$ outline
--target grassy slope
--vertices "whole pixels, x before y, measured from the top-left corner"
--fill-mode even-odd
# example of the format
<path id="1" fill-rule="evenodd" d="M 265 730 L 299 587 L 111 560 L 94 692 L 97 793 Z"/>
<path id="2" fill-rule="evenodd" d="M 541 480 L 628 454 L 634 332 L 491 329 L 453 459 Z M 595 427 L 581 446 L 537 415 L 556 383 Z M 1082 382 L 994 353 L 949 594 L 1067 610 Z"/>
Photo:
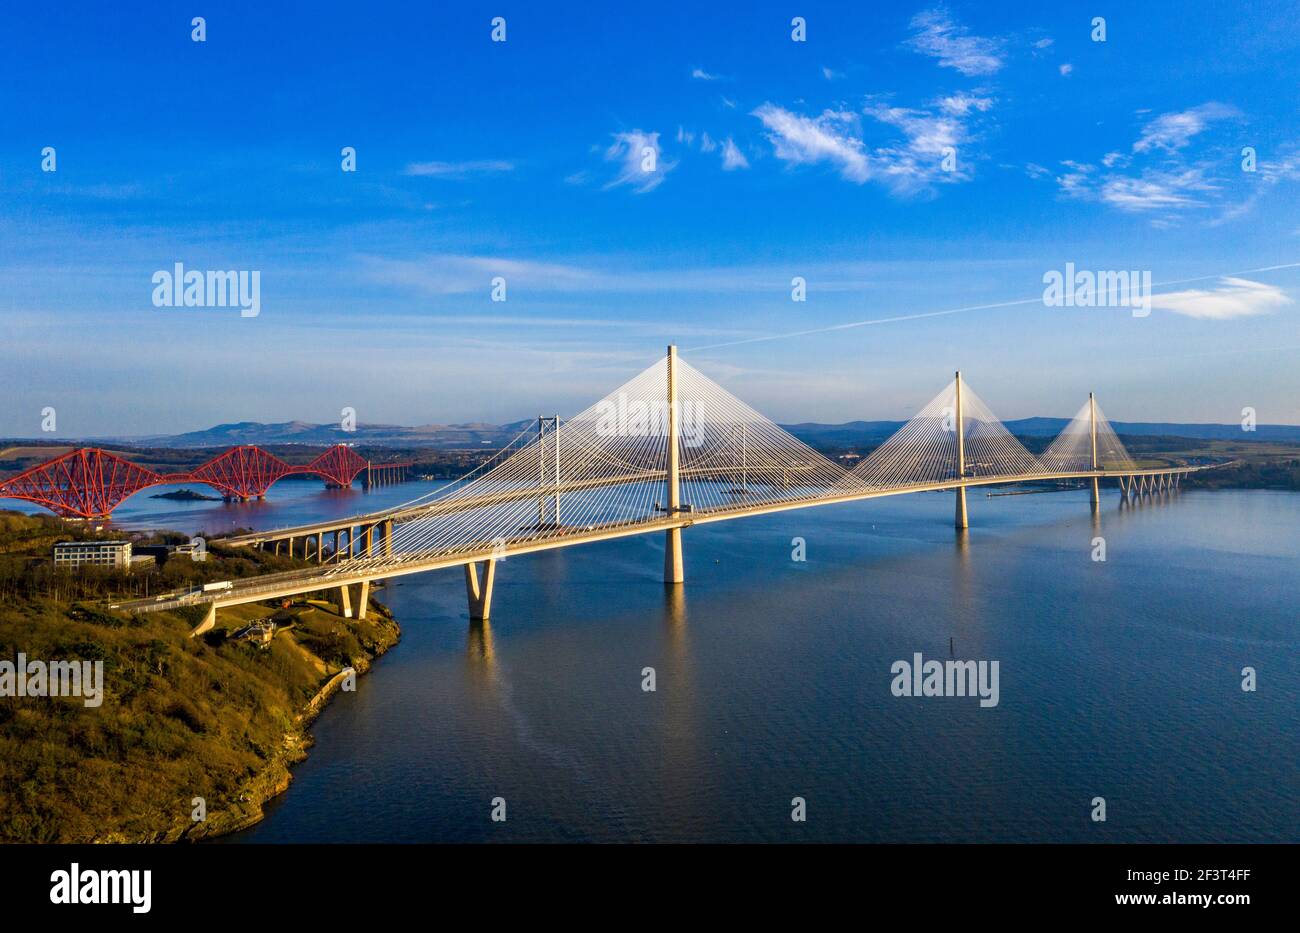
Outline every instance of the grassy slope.
<path id="1" fill-rule="evenodd" d="M 104 661 L 104 701 L 98 708 L 86 708 L 79 698 L 0 698 L 0 840 L 17 842 L 154 841 L 226 831 L 259 819 L 262 800 L 288 785 L 288 765 L 301 757 L 307 742 L 300 715 L 308 702 L 333 675 L 350 664 L 363 672 L 373 657 L 397 641 L 398 629 L 385 610 L 373 602 L 368 620 L 343 620 L 327 602 L 302 601 L 285 610 L 255 604 L 220 611 L 218 629 L 200 640 L 188 637 L 199 613 L 192 609 L 134 617 L 101 609 L 101 603 L 60 601 L 38 592 L 0 602 L 0 658 L 13 659 L 20 650 L 31 660 L 79 659 Z M 248 619 L 269 616 L 292 627 L 278 632 L 267 651 L 224 637 Z M 191 821 L 192 797 L 205 799 L 209 817 L 204 824 Z M 221 579 L 223 560 L 217 555 L 201 573 Z M 186 561 L 171 573 L 201 572 Z"/>

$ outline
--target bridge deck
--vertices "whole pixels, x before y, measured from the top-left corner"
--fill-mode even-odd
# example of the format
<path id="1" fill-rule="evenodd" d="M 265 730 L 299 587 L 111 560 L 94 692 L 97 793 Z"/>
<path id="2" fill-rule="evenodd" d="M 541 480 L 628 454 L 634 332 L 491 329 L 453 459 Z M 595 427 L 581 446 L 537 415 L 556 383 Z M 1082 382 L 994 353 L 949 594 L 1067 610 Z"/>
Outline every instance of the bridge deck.
<path id="1" fill-rule="evenodd" d="M 290 596 L 352 584 L 458 566 L 493 558 L 497 559 L 582 544 L 764 514 L 920 492 L 940 492 L 964 488 L 1030 482 L 1184 475 L 1211 467 L 1202 465 L 1125 471 L 1045 472 L 1011 476 L 966 477 L 961 479 L 873 488 L 861 487 L 807 497 L 743 505 L 590 526 L 552 529 L 546 537 L 502 542 L 485 541 L 451 552 L 432 551 L 350 558 L 331 565 L 232 581 L 232 589 L 205 593 L 174 594 L 119 604 L 119 608 L 140 612 L 161 611 L 188 605 L 212 605 L 222 607 Z M 342 522 L 308 525 L 269 534 L 242 536 L 240 543 L 251 544 L 367 523 L 356 518 Z M 431 506 L 370 516 L 371 524 L 407 513 L 428 516 Z M 555 487 L 537 487 L 511 496 L 512 500 L 552 495 Z M 662 473 L 652 478 L 662 481 Z"/>

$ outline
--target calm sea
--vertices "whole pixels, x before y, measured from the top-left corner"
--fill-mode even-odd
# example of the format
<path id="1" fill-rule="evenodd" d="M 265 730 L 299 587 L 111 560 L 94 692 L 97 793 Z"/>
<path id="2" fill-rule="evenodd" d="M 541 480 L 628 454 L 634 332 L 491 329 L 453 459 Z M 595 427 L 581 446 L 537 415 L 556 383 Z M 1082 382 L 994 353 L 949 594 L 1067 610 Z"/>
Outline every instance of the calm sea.
<path id="1" fill-rule="evenodd" d="M 1112 489 L 1094 518 L 1085 492 L 993 497 L 971 491 L 969 533 L 953 532 L 951 494 L 912 495 L 705 526 L 685 531 L 687 584 L 666 592 L 659 535 L 509 559 L 499 566 L 491 623 L 470 624 L 460 570 L 401 578 L 380 592 L 403 626 L 403 639 L 351 693 L 337 696 L 312 728 L 317 742 L 264 822 L 228 842 L 341 841 L 1300 841 L 1300 494 L 1251 491 L 1190 492 L 1123 509 Z M 262 505 L 178 504 L 136 496 L 120 514 L 125 523 L 209 532 L 234 525 L 275 525 L 367 510 L 407 499 L 431 488 L 412 483 L 375 491 L 322 493 L 318 485 L 281 483 Z M 895 697 L 890 690 L 892 663 L 926 657 L 998 661 L 999 703 L 990 709 L 970 697 Z M 805 800 L 807 822 L 791 821 L 795 797 Z M 1090 820 L 1097 796 L 1105 799 L 1106 822 Z M 505 800 L 506 821 L 491 820 L 494 797 Z M 1246 666 L 1256 670 L 1257 690 L 1241 689 Z M 1096 537 L 1105 538 L 1106 561 L 1093 561 Z M 803 538 L 807 561 L 791 560 L 797 538 Z M 655 691 L 643 691 L 646 667 L 654 669 Z"/>

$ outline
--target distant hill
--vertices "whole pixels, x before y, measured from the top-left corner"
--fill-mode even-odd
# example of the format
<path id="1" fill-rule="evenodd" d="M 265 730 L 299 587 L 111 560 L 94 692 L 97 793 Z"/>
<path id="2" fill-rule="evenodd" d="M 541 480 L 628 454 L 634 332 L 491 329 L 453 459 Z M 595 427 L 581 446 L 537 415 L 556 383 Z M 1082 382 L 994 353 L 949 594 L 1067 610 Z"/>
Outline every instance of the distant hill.
<path id="1" fill-rule="evenodd" d="M 299 421 L 280 423 L 241 422 L 217 425 L 209 429 L 181 434 L 128 438 L 132 444 L 166 448 L 206 448 L 249 444 L 263 446 L 290 444 L 318 446 L 337 444 L 362 444 L 378 446 L 434 448 L 463 448 L 499 447 L 513 439 L 531 420 L 499 425 L 480 423 L 409 426 L 377 424 L 358 424 L 354 431 L 344 431 L 339 424 L 315 424 Z"/>
<path id="2" fill-rule="evenodd" d="M 338 424 L 315 424 L 299 421 L 278 423 L 240 422 L 217 425 L 208 429 L 175 435 L 93 438 L 81 443 L 127 443 L 137 446 L 180 449 L 225 447 L 246 444 L 265 446 L 292 444 L 319 446 L 341 443 L 406 448 L 452 449 L 500 448 L 536 422 L 530 419 L 499 425 L 479 423 L 413 425 L 359 424 L 353 432 L 344 432 Z M 1300 443 L 1300 425 L 1259 425 L 1254 433 L 1243 432 L 1238 424 L 1139 423 L 1111 422 L 1119 435 L 1170 436 L 1207 440 L 1261 441 Z M 902 427 L 903 421 L 855 421 L 836 424 L 809 422 L 781 426 L 812 446 L 838 447 L 876 445 Z M 1035 417 L 1004 422 L 1013 434 L 1030 437 L 1053 437 L 1069 423 L 1065 418 Z M 39 439 L 41 446 L 54 443 L 68 444 L 67 440 Z"/>
<path id="3" fill-rule="evenodd" d="M 1118 434 L 1130 436 L 1171 436 L 1207 440 L 1262 441 L 1300 443 L 1300 425 L 1258 425 L 1255 432 L 1243 432 L 1239 424 L 1136 423 L 1110 422 Z M 855 421 L 841 424 L 802 423 L 782 427 L 811 445 L 850 446 L 881 442 L 905 423 L 900 421 Z M 1033 417 L 1003 422 L 1012 434 L 1025 437 L 1056 437 L 1070 421 L 1063 418 Z"/>

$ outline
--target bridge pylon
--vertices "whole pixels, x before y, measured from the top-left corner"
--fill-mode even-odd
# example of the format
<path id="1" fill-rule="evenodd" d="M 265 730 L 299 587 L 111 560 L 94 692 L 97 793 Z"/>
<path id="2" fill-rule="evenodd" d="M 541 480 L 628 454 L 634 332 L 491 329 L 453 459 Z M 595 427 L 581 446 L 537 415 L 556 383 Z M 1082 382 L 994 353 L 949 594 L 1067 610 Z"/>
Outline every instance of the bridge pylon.
<path id="1" fill-rule="evenodd" d="M 957 479 L 962 479 L 965 475 L 964 421 L 962 403 L 962 385 L 961 374 L 959 370 L 955 374 L 955 416 L 957 459 Z M 955 528 L 963 531 L 968 528 L 966 487 L 960 485 L 955 491 Z"/>
<path id="2" fill-rule="evenodd" d="M 1090 443 L 1091 452 L 1090 469 L 1095 472 L 1099 469 L 1097 451 L 1097 437 L 1096 406 L 1094 393 L 1089 392 Z M 1094 476 L 1091 481 L 1091 506 L 1094 511 L 1100 508 L 1100 501 L 1099 478 Z"/>
<path id="3" fill-rule="evenodd" d="M 666 506 L 668 516 L 675 518 L 681 510 L 680 499 L 680 433 L 676 367 L 677 347 L 670 344 L 667 348 L 666 370 L 667 394 L 667 458 L 666 481 Z M 664 580 L 666 584 L 680 584 L 684 582 L 684 569 L 680 528 L 669 528 L 665 534 Z"/>

